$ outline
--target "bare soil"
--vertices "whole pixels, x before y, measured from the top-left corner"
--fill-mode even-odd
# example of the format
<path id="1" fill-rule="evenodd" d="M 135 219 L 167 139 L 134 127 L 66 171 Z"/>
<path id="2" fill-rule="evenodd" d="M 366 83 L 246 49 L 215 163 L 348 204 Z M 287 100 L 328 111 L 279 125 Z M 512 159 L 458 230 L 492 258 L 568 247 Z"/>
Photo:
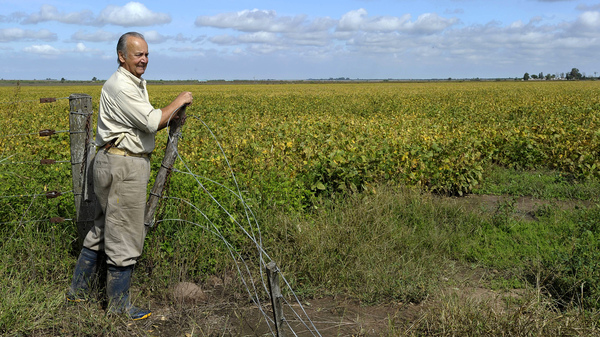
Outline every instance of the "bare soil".
<path id="1" fill-rule="evenodd" d="M 519 291 L 499 292 L 490 290 L 486 283 L 495 272 L 458 266 L 450 266 L 443 277 L 448 286 L 438 294 L 418 304 L 395 302 L 376 305 L 364 305 L 352 299 L 331 296 L 303 300 L 301 308 L 299 304 L 292 304 L 291 308 L 302 315 L 304 310 L 310 319 L 303 322 L 296 319 L 291 309 L 284 307 L 284 315 L 293 332 L 285 326 L 286 336 L 389 336 L 392 326 L 403 331 L 395 331 L 400 335 L 409 335 L 412 324 L 422 319 L 428 308 L 438 305 L 441 298 L 447 296 L 454 296 L 459 302 L 492 306 L 497 313 L 505 309 L 506 297 L 520 297 Z M 198 289 L 192 291 L 195 295 L 174 298 L 172 303 L 153 308 L 153 315 L 147 320 L 130 324 L 134 330 L 147 332 L 148 336 L 275 336 L 274 326 L 266 324 L 264 316 L 256 305 L 243 296 L 236 295 L 219 280 L 212 285 L 202 285 L 202 294 L 198 299 Z M 271 317 L 272 308 L 269 302 L 262 306 L 265 313 Z"/>

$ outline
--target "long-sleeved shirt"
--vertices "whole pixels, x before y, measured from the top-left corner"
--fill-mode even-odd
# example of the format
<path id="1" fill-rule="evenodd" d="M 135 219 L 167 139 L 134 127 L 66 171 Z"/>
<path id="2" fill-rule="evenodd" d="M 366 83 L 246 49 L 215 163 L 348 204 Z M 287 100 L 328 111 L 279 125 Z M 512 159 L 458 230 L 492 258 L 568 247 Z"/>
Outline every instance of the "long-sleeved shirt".
<path id="1" fill-rule="evenodd" d="M 151 153 L 155 146 L 155 136 L 163 113 L 160 109 L 156 109 L 150 104 L 146 87 L 146 81 L 133 75 L 123 67 L 119 67 L 117 71 L 104 83 L 102 90 L 99 105 L 99 110 L 95 145 L 100 147 L 113 140 L 123 138 L 116 147 L 138 154 Z"/>

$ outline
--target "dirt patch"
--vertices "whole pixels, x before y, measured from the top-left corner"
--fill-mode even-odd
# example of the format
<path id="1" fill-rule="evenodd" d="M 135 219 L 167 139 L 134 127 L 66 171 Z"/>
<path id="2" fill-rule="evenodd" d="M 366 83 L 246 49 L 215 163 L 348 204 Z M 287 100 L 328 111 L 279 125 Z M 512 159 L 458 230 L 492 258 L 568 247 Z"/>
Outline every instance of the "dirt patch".
<path id="1" fill-rule="evenodd" d="M 480 304 L 493 308 L 497 313 L 507 309 L 505 298 L 522 296 L 517 291 L 503 292 L 489 290 L 487 282 L 496 272 L 478 268 L 474 269 L 451 264 L 442 277 L 446 288 L 437 290 L 436 295 L 417 304 L 396 302 L 377 305 L 363 305 L 355 300 L 332 296 L 302 300 L 301 304 L 292 303 L 284 308 L 286 323 L 285 331 L 287 336 L 389 336 L 392 329 L 401 329 L 392 331 L 399 335 L 411 334 L 411 326 L 423 319 L 427 314 L 428 309 L 439 306 L 442 299 L 452 297 L 458 303 Z M 261 336 L 274 335 L 274 325 L 265 323 L 272 318 L 272 308 L 270 303 L 261 303 L 262 312 L 255 303 L 219 282 L 214 282 L 214 277 L 210 284 L 190 286 L 189 284 L 175 286 L 180 292 L 182 287 L 190 291 L 191 296 L 198 296 L 197 289 L 202 289 L 201 301 L 195 297 L 194 301 L 182 301 L 178 298 L 172 298 L 170 303 L 163 303 L 153 308 L 153 314 L 149 320 L 133 323 L 137 329 L 145 331 L 149 336 Z M 302 322 L 296 315 L 303 317 Z"/>
<path id="2" fill-rule="evenodd" d="M 446 198 L 449 202 L 468 211 L 478 211 L 484 213 L 488 213 L 507 212 L 516 217 L 528 221 L 538 221 L 537 216 L 542 212 L 549 207 L 557 208 L 563 210 L 569 210 L 592 207 L 596 204 L 590 201 L 580 200 L 570 200 L 566 201 L 558 200 L 544 200 L 531 197 L 519 197 L 488 195 L 468 195 L 463 197 L 458 197 Z"/>
<path id="3" fill-rule="evenodd" d="M 418 319 L 422 305 L 397 303 L 374 306 L 364 306 L 355 301 L 343 298 L 323 297 L 303 301 L 302 304 L 292 304 L 284 307 L 284 316 L 286 321 L 284 329 L 286 335 L 295 336 L 378 336 L 387 334 L 391 325 L 398 320 L 411 320 Z M 274 323 L 267 324 L 266 320 L 272 318 L 271 304 L 262 304 L 262 313 L 254 303 L 211 296 L 207 302 L 183 307 L 170 306 L 154 309 L 153 314 L 147 321 L 135 323 L 139 329 L 144 329 L 149 335 L 158 336 L 256 336 L 274 335 Z M 300 321 L 295 315 L 299 315 L 304 318 Z"/>

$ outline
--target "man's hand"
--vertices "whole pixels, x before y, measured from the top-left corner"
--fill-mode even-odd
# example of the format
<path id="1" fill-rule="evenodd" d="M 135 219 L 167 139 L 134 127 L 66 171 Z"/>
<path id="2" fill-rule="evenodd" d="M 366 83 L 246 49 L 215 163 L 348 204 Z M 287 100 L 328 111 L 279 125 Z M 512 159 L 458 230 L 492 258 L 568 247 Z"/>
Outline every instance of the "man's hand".
<path id="1" fill-rule="evenodd" d="M 181 107 L 189 105 L 193 102 L 193 96 L 191 92 L 182 92 L 176 97 L 174 101 L 164 108 L 162 108 L 162 117 L 159 126 L 158 130 L 165 128 L 170 120 L 179 119 L 179 112 Z"/>
<path id="2" fill-rule="evenodd" d="M 190 105 L 193 101 L 193 96 L 191 92 L 181 92 L 176 99 L 177 103 L 181 103 L 177 105 L 179 106 L 186 105 Z"/>

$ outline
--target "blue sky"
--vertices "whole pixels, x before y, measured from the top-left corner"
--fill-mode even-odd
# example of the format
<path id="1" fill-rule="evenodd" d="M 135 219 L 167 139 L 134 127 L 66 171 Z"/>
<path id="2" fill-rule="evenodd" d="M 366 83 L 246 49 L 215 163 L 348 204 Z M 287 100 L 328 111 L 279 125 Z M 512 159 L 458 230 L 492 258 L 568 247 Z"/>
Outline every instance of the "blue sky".
<path id="1" fill-rule="evenodd" d="M 0 79 L 27 79 L 64 78 L 72 80 L 107 79 L 117 67 L 115 47 L 118 36 L 130 30 L 144 33 L 149 45 L 150 59 L 145 79 L 181 79 L 278 79 L 283 80 L 317 78 L 405 79 L 522 77 L 525 72 L 551 74 L 566 73 L 575 67 L 588 76 L 600 75 L 600 1 L 525 0 L 480 1 L 472 0 L 402 0 L 290 1 L 256 0 L 187 1 L 174 0 L 121 2 L 101 0 L 87 2 L 67 0 L 2 0 L 0 12 Z"/>

